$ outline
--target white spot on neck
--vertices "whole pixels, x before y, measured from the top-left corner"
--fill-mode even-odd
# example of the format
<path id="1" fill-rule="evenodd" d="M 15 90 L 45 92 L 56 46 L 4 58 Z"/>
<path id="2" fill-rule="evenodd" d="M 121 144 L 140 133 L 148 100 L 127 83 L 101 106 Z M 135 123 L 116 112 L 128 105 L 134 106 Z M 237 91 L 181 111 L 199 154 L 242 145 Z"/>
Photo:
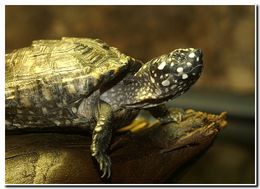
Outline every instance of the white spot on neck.
<path id="1" fill-rule="evenodd" d="M 166 65 L 166 62 L 164 60 L 158 67 L 159 70 L 163 70 Z"/>
<path id="2" fill-rule="evenodd" d="M 172 89 L 176 88 L 177 85 L 173 85 L 169 88 Z"/>
<path id="3" fill-rule="evenodd" d="M 164 80 L 162 83 L 163 86 L 169 86 L 170 85 L 170 81 L 168 80 Z"/>
<path id="4" fill-rule="evenodd" d="M 187 74 L 183 74 L 182 77 L 182 79 L 187 79 L 188 77 L 188 75 Z"/>
<path id="5" fill-rule="evenodd" d="M 190 58 L 194 58 L 195 57 L 195 53 L 193 52 L 188 55 Z"/>
<path id="6" fill-rule="evenodd" d="M 155 89 L 155 93 L 158 95 L 161 95 L 162 94 L 161 90 L 157 89 Z"/>
<path id="7" fill-rule="evenodd" d="M 199 62 L 200 58 L 198 57 L 197 56 L 196 61 Z"/>
<path id="8" fill-rule="evenodd" d="M 177 72 L 181 73 L 182 71 L 183 73 L 183 68 L 182 67 L 178 67 L 177 70 Z"/>
<path id="9" fill-rule="evenodd" d="M 192 66 L 192 63 L 188 62 L 187 61 L 187 65 L 188 67 Z"/>
<path id="10" fill-rule="evenodd" d="M 173 61 L 170 65 L 172 68 L 174 65 Z"/>
<path id="11" fill-rule="evenodd" d="M 150 77 L 152 83 L 155 83 L 155 81 L 153 77 Z"/>

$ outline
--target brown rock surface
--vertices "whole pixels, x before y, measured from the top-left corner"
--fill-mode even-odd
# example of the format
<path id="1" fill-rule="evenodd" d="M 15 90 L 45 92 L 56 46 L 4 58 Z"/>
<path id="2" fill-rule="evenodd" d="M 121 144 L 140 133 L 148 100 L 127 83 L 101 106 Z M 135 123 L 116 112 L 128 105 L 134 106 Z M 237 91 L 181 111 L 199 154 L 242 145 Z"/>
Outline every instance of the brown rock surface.
<path id="1" fill-rule="evenodd" d="M 212 143 L 219 131 L 226 126 L 225 113 L 219 115 L 215 115 L 187 110 L 183 121 L 179 124 L 171 123 L 164 125 L 155 125 L 146 127 L 142 129 L 115 137 L 110 152 L 112 160 L 112 177 L 108 180 L 101 180 L 97 165 L 90 155 L 89 147 L 90 143 L 90 137 L 81 135 L 60 133 L 31 133 L 6 136 L 6 184 L 66 184 L 107 183 L 163 183 L 171 176 L 181 170 L 182 166 L 194 159 L 204 152 Z"/>

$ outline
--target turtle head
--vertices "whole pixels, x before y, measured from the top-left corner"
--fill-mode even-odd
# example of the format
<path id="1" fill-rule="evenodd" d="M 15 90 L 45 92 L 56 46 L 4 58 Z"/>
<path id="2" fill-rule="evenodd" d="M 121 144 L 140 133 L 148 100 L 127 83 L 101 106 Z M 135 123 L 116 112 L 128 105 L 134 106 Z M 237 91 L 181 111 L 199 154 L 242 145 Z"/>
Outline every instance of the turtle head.
<path id="1" fill-rule="evenodd" d="M 146 108 L 156 106 L 163 103 L 168 100 L 173 99 L 178 96 L 186 92 L 197 80 L 200 76 L 202 69 L 203 65 L 202 56 L 202 52 L 200 49 L 189 48 L 185 49 L 177 49 L 169 53 L 153 59 L 143 65 L 134 75 L 130 75 L 109 91 L 102 96 L 103 100 L 108 99 L 107 101 L 118 106 L 129 108 Z"/>
<path id="2" fill-rule="evenodd" d="M 168 54 L 154 59 L 149 63 L 149 69 L 151 82 L 155 83 L 156 86 L 161 90 L 163 94 L 174 93 L 180 94 L 186 91 L 199 77 L 201 73 L 203 64 L 202 59 L 202 51 L 199 49 L 189 48 L 187 49 L 179 49 L 175 50 Z"/>
<path id="3" fill-rule="evenodd" d="M 140 78 L 138 82 L 142 82 L 142 90 L 147 92 L 147 94 L 144 92 L 140 94 L 138 98 L 139 100 L 138 105 L 145 107 L 155 106 L 167 100 L 172 99 L 182 94 L 188 90 L 197 80 L 200 76 L 202 69 L 203 65 L 202 56 L 202 51 L 199 49 L 189 48 L 184 49 L 177 49 L 169 53 L 153 59 L 146 63 L 135 75 Z"/>

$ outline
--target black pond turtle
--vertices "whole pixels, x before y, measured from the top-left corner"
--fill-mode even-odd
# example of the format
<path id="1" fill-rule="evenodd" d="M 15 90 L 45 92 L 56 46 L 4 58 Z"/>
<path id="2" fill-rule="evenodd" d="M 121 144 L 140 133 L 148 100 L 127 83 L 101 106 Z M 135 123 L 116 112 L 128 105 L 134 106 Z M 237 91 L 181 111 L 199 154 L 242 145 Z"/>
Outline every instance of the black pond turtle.
<path id="1" fill-rule="evenodd" d="M 63 38 L 59 40 L 43 40 L 33 41 L 31 46 L 15 50 L 11 53 L 6 55 L 6 84 L 5 88 L 6 110 L 6 130 L 13 130 L 33 128 L 37 130 L 53 127 L 69 128 L 73 127 L 82 128 L 90 128 L 93 133 L 92 137 L 91 152 L 97 161 L 104 176 L 110 177 L 111 171 L 111 160 L 107 153 L 113 129 L 127 125 L 136 117 L 140 109 L 145 109 L 162 122 L 181 121 L 181 112 L 168 110 L 163 103 L 184 93 L 194 84 L 199 77 L 203 67 L 201 50 L 192 48 L 177 49 L 169 53 L 153 59 L 144 64 L 140 61 L 121 53 L 116 49 L 97 39 L 79 38 Z"/>

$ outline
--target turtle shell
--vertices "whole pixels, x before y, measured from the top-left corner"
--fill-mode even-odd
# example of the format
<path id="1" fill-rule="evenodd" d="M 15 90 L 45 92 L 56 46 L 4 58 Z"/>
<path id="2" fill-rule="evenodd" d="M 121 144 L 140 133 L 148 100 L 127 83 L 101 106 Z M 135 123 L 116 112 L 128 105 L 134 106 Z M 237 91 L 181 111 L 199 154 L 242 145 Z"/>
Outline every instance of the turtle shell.
<path id="1" fill-rule="evenodd" d="M 119 82 L 128 72 L 134 72 L 142 66 L 140 62 L 120 52 L 115 48 L 110 46 L 98 39 L 80 38 L 63 38 L 60 40 L 41 40 L 33 41 L 31 46 L 16 50 L 9 54 L 6 54 L 6 99 L 20 101 L 23 106 L 29 106 L 32 104 L 39 104 L 39 101 L 48 101 L 58 99 L 62 95 L 68 95 L 67 101 L 74 101 L 82 97 L 82 95 L 86 97 L 96 90 L 110 82 L 114 81 Z"/>

